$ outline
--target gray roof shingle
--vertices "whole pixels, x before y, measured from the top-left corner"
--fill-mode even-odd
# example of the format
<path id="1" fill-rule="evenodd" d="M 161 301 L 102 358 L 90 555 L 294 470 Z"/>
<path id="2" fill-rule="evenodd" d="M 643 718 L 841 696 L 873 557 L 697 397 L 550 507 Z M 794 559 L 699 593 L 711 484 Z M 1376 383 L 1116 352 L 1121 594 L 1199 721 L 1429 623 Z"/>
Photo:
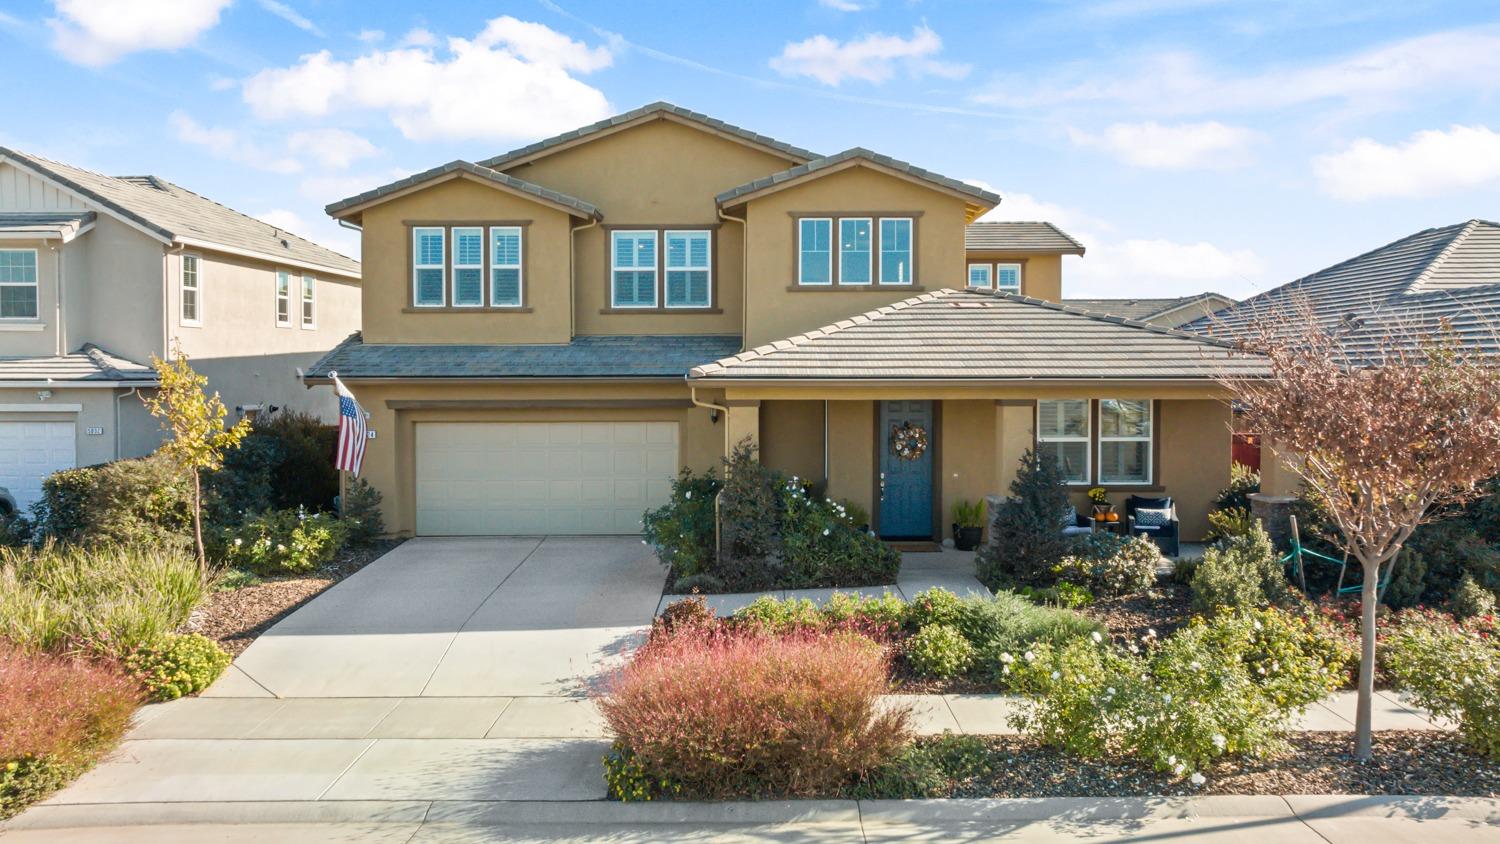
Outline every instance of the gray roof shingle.
<path id="1" fill-rule="evenodd" d="M 1064 304 L 1084 310 L 1144 321 L 1158 315 L 1198 301 L 1208 301 L 1227 298 L 1211 292 L 1187 296 L 1160 298 L 1138 298 L 1064 299 Z"/>
<path id="2" fill-rule="evenodd" d="M 741 347 L 741 337 L 717 335 L 660 335 L 580 336 L 565 344 L 367 344 L 355 333 L 306 371 L 309 379 L 326 379 L 330 371 L 337 371 L 341 379 L 446 378 L 682 378 L 691 367 L 737 352 Z"/>
<path id="3" fill-rule="evenodd" d="M 501 169 L 513 162 L 557 146 L 655 114 L 668 114 L 700 124 L 710 129 L 737 137 L 750 143 L 780 152 L 790 158 L 805 161 L 819 158 L 819 154 L 664 101 L 658 101 L 577 129 L 560 134 L 478 162 L 482 166 Z"/>
<path id="4" fill-rule="evenodd" d="M 425 182 L 456 172 L 467 173 L 509 188 L 516 191 L 569 209 L 584 217 L 601 219 L 602 215 L 597 207 L 588 202 L 471 162 L 456 160 L 451 162 L 364 192 L 328 205 L 325 210 L 330 216 L 338 217 L 345 210 Z"/>
<path id="5" fill-rule="evenodd" d="M 1301 306 L 1310 307 L 1317 321 L 1326 327 L 1346 323 L 1344 347 L 1351 352 L 1372 348 L 1384 338 L 1429 336 L 1450 326 L 1461 342 L 1486 354 L 1500 355 L 1500 223 L 1472 219 L 1464 223 L 1424 230 L 1248 299 L 1232 307 L 1184 326 L 1186 330 L 1232 338 L 1244 335 L 1256 319 L 1292 317 Z"/>
<path id="6" fill-rule="evenodd" d="M 912 176 L 937 186 L 961 193 L 993 206 L 1000 203 L 1001 199 L 997 194 L 861 147 L 855 147 L 833 155 L 806 162 L 785 170 L 762 177 L 719 193 L 715 200 L 721 205 L 727 205 L 743 197 L 783 183 L 799 179 L 851 160 L 865 160 Z"/>
<path id="7" fill-rule="evenodd" d="M 107 209 L 138 224 L 169 241 L 195 240 L 249 253 L 273 261 L 290 261 L 329 269 L 357 278 L 360 272 L 360 262 L 274 226 L 234 210 L 156 176 L 111 177 L 44 158 L 0 147 L 0 155 L 54 180 Z"/>
<path id="8" fill-rule="evenodd" d="M 1116 317 L 1101 315 L 1014 294 L 942 289 L 796 336 L 692 369 L 689 380 L 764 379 L 811 380 L 1139 380 L 1208 380 L 1220 375 L 1258 376 L 1265 374 L 1264 362 L 1204 337 Z"/>
<path id="9" fill-rule="evenodd" d="M 34 234 L 40 236 L 55 236 L 70 237 L 96 219 L 96 211 L 68 211 L 64 212 L 0 212 L 0 231 L 17 235 Z"/>
<path id="10" fill-rule="evenodd" d="M 142 385 L 154 385 L 157 381 L 155 372 L 149 367 L 114 355 L 92 344 L 86 344 L 74 353 L 57 356 L 18 358 L 0 358 L 0 382 L 30 381 L 43 382 L 126 382 Z"/>
<path id="11" fill-rule="evenodd" d="M 971 251 L 1051 252 L 1060 254 L 1083 255 L 1086 248 L 1077 240 L 1050 222 L 1005 221 L 983 221 L 967 224 L 965 232 L 965 249 Z"/>

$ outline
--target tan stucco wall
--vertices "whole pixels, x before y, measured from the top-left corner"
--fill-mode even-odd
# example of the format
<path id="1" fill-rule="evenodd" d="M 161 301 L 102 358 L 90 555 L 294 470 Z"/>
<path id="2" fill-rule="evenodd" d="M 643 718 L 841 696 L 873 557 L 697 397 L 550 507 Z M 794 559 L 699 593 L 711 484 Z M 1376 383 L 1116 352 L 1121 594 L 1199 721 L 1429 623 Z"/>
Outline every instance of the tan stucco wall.
<path id="1" fill-rule="evenodd" d="M 76 246 L 89 253 L 85 261 L 77 263 L 78 273 L 70 255 L 68 269 L 69 304 L 76 293 L 87 302 L 68 314 L 67 337 L 70 352 L 86 342 L 92 342 L 116 355 L 145 364 L 153 354 L 164 354 L 163 303 L 164 245 L 101 212 L 93 230 L 68 245 L 71 252 Z"/>
<path id="2" fill-rule="evenodd" d="M 808 181 L 751 201 L 744 212 L 748 221 L 749 290 L 744 339 L 748 347 L 806 331 L 916 295 L 917 289 L 962 288 L 967 280 L 963 241 L 966 207 L 963 200 L 870 168 L 856 167 Z M 873 216 L 906 216 L 917 211 L 913 285 L 849 290 L 838 289 L 794 290 L 797 248 L 794 213 L 826 212 L 831 215 L 867 213 Z"/>
<path id="3" fill-rule="evenodd" d="M 57 353 L 58 345 L 56 310 L 57 298 L 56 294 L 59 250 L 65 248 L 59 241 L 25 240 L 0 240 L 0 249 L 15 250 L 32 250 L 36 252 L 38 288 L 37 293 L 38 306 L 36 319 L 0 321 L 0 357 L 50 356 Z"/>
<path id="4" fill-rule="evenodd" d="M 1038 255 L 1022 253 L 973 250 L 966 253 L 965 270 L 965 279 L 967 279 L 967 263 L 1022 263 L 1022 279 L 1021 294 L 1058 303 L 1062 298 L 1062 257 L 1058 255 Z"/>
<path id="5" fill-rule="evenodd" d="M 996 429 L 999 423 L 999 408 L 993 400 L 957 400 L 942 402 L 940 410 L 941 436 L 939 447 L 940 521 L 943 537 L 951 536 L 954 506 L 958 501 L 980 502 L 997 489 Z"/>
<path id="6" fill-rule="evenodd" d="M 761 460 L 764 465 L 798 477 L 816 482 L 824 479 L 824 402 L 815 401 L 774 401 L 762 403 L 760 413 Z"/>

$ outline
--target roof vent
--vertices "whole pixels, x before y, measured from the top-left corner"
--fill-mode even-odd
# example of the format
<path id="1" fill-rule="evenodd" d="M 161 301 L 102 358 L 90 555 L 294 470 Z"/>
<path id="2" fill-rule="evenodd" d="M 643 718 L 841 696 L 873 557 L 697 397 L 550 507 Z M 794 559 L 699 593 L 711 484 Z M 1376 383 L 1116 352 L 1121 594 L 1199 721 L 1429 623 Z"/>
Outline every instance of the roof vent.
<path id="1" fill-rule="evenodd" d="M 119 180 L 143 187 L 149 188 L 164 192 L 168 192 L 166 185 L 157 177 L 150 175 L 145 175 L 141 176 L 125 176 L 115 177 Z"/>

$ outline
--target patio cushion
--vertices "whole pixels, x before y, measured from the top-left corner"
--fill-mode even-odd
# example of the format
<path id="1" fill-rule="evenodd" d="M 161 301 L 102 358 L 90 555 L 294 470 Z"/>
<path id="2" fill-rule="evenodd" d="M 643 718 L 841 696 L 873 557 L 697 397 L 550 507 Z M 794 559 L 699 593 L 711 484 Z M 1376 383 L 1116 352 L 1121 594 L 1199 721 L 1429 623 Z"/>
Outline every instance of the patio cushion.
<path id="1" fill-rule="evenodd" d="M 1169 526 L 1172 520 L 1172 511 L 1168 509 L 1147 509 L 1137 508 L 1135 512 L 1135 523 L 1138 528 L 1157 528 Z"/>

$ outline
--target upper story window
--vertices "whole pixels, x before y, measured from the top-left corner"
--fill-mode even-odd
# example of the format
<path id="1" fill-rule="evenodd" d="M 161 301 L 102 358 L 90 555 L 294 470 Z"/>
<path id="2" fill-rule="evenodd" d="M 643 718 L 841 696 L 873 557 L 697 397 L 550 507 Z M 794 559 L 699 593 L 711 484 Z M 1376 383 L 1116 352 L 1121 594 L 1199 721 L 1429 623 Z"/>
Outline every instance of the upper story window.
<path id="1" fill-rule="evenodd" d="M 316 328 L 316 279 L 308 274 L 301 277 L 301 328 L 310 330 Z"/>
<path id="2" fill-rule="evenodd" d="M 200 258 L 195 255 L 183 254 L 181 258 L 180 275 L 180 323 L 185 326 L 202 326 L 201 305 Z"/>
<path id="3" fill-rule="evenodd" d="M 1099 404 L 1099 483 L 1149 484 L 1152 480 L 1153 424 L 1153 401 L 1147 400 L 1100 399 Z"/>
<path id="4" fill-rule="evenodd" d="M 0 249 L 0 319 L 34 319 L 38 318 L 37 281 L 37 268 L 38 252 L 33 249 Z"/>
<path id="5" fill-rule="evenodd" d="M 870 218 L 842 218 L 839 222 L 840 226 L 839 259 L 839 283 L 843 285 L 865 285 L 871 283 L 872 269 L 872 248 L 873 232 Z"/>
<path id="6" fill-rule="evenodd" d="M 413 304 L 418 307 L 441 307 L 446 304 L 445 259 L 446 230 L 441 227 L 413 227 Z"/>
<path id="7" fill-rule="evenodd" d="M 491 254 L 490 258 L 491 294 L 491 304 L 496 307 L 518 307 L 522 305 L 522 229 L 518 226 L 498 226 L 490 228 Z"/>
<path id="8" fill-rule="evenodd" d="M 832 238 L 832 218 L 803 218 L 798 221 L 799 235 L 798 284 L 820 286 L 832 284 L 833 255 L 831 246 Z"/>
<path id="9" fill-rule="evenodd" d="M 667 308 L 682 307 L 705 308 L 711 305 L 710 279 L 711 273 L 711 237 L 709 231 L 666 231 L 665 236 L 665 266 L 666 270 L 665 287 L 665 300 Z"/>
<path id="10" fill-rule="evenodd" d="M 452 302 L 455 307 L 480 307 L 484 305 L 484 227 L 453 227 L 452 232 L 453 265 L 452 274 Z"/>
<path id="11" fill-rule="evenodd" d="M 612 306 L 618 308 L 655 308 L 657 304 L 657 274 L 658 252 L 657 231 L 615 231 L 611 233 L 612 243 L 611 254 Z"/>
<path id="12" fill-rule="evenodd" d="M 996 263 L 995 268 L 995 286 L 998 291 L 1020 294 L 1022 285 L 1022 265 L 1018 263 Z"/>
<path id="13" fill-rule="evenodd" d="M 795 233 L 797 238 L 796 285 L 806 287 L 848 286 L 853 287 L 914 285 L 915 281 L 915 235 L 916 221 L 913 216 L 897 217 L 858 216 L 842 217 L 797 216 Z"/>
<path id="14" fill-rule="evenodd" d="M 1091 435 L 1090 414 L 1090 401 L 1084 400 L 1042 400 L 1037 402 L 1037 416 L 1036 431 L 1038 456 L 1056 463 L 1065 482 L 1072 484 L 1088 484 L 1091 477 L 1089 456 Z"/>
<path id="15" fill-rule="evenodd" d="M 413 226 L 412 231 L 412 307 L 421 308 L 464 310 L 485 308 L 520 309 L 524 294 L 523 254 L 524 224 L 495 225 L 475 224 Z"/>
<path id="16" fill-rule="evenodd" d="M 275 305 L 276 325 L 286 327 L 291 326 L 290 308 L 291 294 L 290 290 L 291 286 L 290 273 L 281 269 L 276 275 Z"/>
<path id="17" fill-rule="evenodd" d="M 993 286 L 993 264 L 968 264 L 968 287 L 988 289 Z"/>
<path id="18" fill-rule="evenodd" d="M 880 271 L 879 280 L 881 284 L 912 284 L 913 275 L 912 220 L 908 218 L 881 218 L 880 223 Z"/>

